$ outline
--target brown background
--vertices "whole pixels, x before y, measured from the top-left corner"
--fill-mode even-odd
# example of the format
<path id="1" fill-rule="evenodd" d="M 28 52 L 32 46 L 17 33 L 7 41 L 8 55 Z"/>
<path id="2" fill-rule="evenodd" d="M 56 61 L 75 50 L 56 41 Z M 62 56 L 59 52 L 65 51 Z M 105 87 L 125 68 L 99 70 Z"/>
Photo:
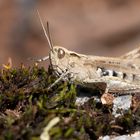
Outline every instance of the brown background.
<path id="1" fill-rule="evenodd" d="M 127 51 L 131 50 L 139 46 L 140 42 L 140 0 L 86 0 L 39 0 L 41 1 L 33 0 L 1 0 L 0 3 L 0 65 L 7 62 L 8 57 L 11 57 L 14 65 L 20 64 L 22 61 L 26 65 L 33 63 L 26 59 L 30 57 L 35 57 L 39 58 L 43 56 L 48 55 L 48 45 L 43 33 L 42 29 L 37 16 L 36 9 L 39 9 L 41 15 L 46 26 L 46 21 L 49 21 L 50 25 L 51 34 L 54 45 L 59 45 L 71 50 L 76 51 L 80 53 L 96 55 L 113 56 L 117 56 L 121 55 Z"/>

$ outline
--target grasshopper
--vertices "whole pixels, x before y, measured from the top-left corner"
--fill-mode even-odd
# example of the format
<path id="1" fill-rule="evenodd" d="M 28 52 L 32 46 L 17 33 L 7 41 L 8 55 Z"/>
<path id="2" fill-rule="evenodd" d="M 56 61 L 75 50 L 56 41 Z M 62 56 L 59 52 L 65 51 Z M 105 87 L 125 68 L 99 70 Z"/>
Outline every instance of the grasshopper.
<path id="1" fill-rule="evenodd" d="M 121 95 L 126 94 L 131 94 L 140 93 L 140 48 L 138 48 L 122 56 L 118 57 L 104 57 L 89 55 L 80 54 L 73 51 L 67 50 L 66 48 L 59 46 L 53 46 L 51 42 L 50 35 L 51 34 L 48 35 L 47 31 L 46 31 L 39 13 L 38 11 L 39 18 L 45 35 L 48 41 L 50 48 L 49 56 L 43 58 L 38 60 L 38 62 L 44 61 L 49 59 L 50 61 L 50 65 L 54 73 L 58 78 L 59 79 L 49 87 L 49 89 L 51 88 L 57 83 L 61 80 L 67 80 L 69 81 L 88 88 L 97 89 L 105 93 L 117 94 Z M 49 32 L 49 28 L 47 25 L 48 29 L 48 33 Z"/>

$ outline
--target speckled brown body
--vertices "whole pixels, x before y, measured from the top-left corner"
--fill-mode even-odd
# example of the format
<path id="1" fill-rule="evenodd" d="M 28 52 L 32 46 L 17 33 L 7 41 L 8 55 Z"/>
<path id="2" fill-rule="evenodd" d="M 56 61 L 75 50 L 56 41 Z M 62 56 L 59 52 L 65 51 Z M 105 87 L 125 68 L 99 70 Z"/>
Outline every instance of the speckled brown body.
<path id="1" fill-rule="evenodd" d="M 52 68 L 53 68 L 54 72 L 57 76 L 61 76 L 63 73 L 68 72 L 68 75 L 63 79 L 65 79 L 76 82 L 76 83 L 87 87 L 94 88 L 105 88 L 105 92 L 116 93 L 133 93 L 140 92 L 140 61 L 139 57 L 137 53 L 140 48 L 125 55 L 121 57 L 111 58 L 113 57 L 104 57 L 85 55 L 70 51 L 62 47 L 56 46 L 54 48 L 53 46 L 53 51 L 50 51 L 50 55 L 49 56 Z"/>
<path id="2" fill-rule="evenodd" d="M 97 88 L 101 90 L 105 91 L 105 93 L 121 93 L 119 94 L 135 93 L 139 92 L 140 94 L 140 48 L 134 50 L 120 57 L 112 58 L 114 57 L 104 57 L 85 55 L 70 51 L 62 47 L 58 46 L 53 46 L 50 37 L 48 24 L 47 23 L 48 34 L 46 31 L 41 18 L 39 12 L 37 11 L 44 33 L 49 45 L 50 49 L 49 57 L 45 57 L 45 58 L 38 60 L 38 62 L 46 60 L 49 58 L 50 60 L 50 64 L 55 74 L 59 77 L 58 80 L 49 87 L 50 88 L 52 87 L 58 82 L 62 79 L 67 80 L 74 82 L 83 86 L 89 87 L 94 89 Z"/>

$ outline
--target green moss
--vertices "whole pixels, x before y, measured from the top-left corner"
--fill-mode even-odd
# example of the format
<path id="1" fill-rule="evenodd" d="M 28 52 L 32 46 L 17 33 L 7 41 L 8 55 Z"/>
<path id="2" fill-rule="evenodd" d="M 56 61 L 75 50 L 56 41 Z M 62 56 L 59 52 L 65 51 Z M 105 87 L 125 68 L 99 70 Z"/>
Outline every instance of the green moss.
<path id="1" fill-rule="evenodd" d="M 60 122 L 50 129 L 49 134 L 52 139 L 73 139 L 77 140 L 88 139 L 97 139 L 99 136 L 104 135 L 116 133 L 120 134 L 124 134 L 134 129 L 135 125 L 139 127 L 140 123 L 139 112 L 140 112 L 138 107 L 135 117 L 132 112 L 132 111 L 117 119 L 112 116 L 111 112 L 112 106 L 105 106 L 92 100 L 79 107 L 75 105 L 77 91 L 75 85 L 67 82 L 60 82 L 48 91 L 47 87 L 48 87 L 57 79 L 51 74 L 52 72 L 50 68 L 48 72 L 44 68 L 40 68 L 35 66 L 31 68 L 24 68 L 22 67 L 18 69 L 1 70 L 0 77 L 0 139 L 14 140 L 19 139 L 26 139 L 39 140 L 40 136 L 44 129 L 53 118 L 58 117 L 60 118 Z M 114 126 L 119 126 L 117 127 L 114 130 Z"/>

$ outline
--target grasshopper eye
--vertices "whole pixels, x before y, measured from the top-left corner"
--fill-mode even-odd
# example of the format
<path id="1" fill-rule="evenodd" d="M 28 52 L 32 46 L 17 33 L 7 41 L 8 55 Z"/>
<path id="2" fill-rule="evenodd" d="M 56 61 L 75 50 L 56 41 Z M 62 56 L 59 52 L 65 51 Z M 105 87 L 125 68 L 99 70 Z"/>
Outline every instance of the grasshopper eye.
<path id="1" fill-rule="evenodd" d="M 61 59 L 65 56 L 65 51 L 62 49 L 58 49 L 58 58 Z"/>

